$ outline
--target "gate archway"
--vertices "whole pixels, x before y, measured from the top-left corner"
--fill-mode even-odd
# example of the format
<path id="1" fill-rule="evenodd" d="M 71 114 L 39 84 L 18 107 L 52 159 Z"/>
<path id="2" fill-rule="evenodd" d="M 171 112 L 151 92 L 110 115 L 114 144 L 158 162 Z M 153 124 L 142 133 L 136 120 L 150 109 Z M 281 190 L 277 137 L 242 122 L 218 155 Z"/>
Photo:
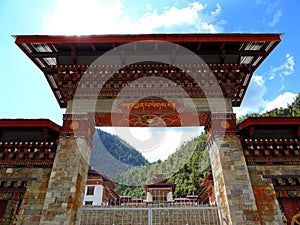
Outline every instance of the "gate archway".
<path id="1" fill-rule="evenodd" d="M 238 224 L 252 221 L 257 211 L 250 180 L 239 140 L 236 135 L 237 129 L 232 107 L 240 106 L 253 72 L 276 46 L 280 41 L 280 35 L 276 34 L 152 34 L 150 35 L 113 35 L 91 36 L 16 36 L 16 43 L 44 73 L 61 107 L 66 108 L 62 130 L 42 215 L 41 225 L 56 222 L 62 224 L 76 223 L 82 200 L 95 125 L 124 126 L 148 126 L 152 124 L 174 126 L 204 125 L 209 138 L 210 155 L 218 204 L 222 212 L 222 218 L 229 224 Z M 146 112 L 144 107 L 136 111 L 132 110 L 141 105 L 149 104 L 149 100 L 155 103 Z M 104 56 L 108 52 L 112 53 L 96 64 L 91 63 L 100 56 Z M 165 110 L 155 108 L 157 103 L 169 105 Z M 196 60 L 186 55 L 188 51 L 197 56 Z M 238 194 L 242 189 L 248 190 L 242 197 Z M 146 77 L 157 77 L 155 83 Z M 125 110 L 131 104 L 129 112 Z"/>

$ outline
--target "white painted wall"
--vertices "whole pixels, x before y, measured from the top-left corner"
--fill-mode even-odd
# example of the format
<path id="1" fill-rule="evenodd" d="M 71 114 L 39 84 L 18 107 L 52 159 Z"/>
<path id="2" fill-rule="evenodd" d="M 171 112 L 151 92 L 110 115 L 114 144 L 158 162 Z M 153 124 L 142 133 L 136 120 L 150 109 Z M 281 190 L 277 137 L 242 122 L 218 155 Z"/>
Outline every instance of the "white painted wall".
<path id="1" fill-rule="evenodd" d="M 91 205 L 100 205 L 102 204 L 103 196 L 103 186 L 101 185 L 86 185 L 85 190 L 84 199 L 83 203 L 84 205 L 86 201 L 93 201 L 93 204 Z M 87 191 L 87 187 L 90 186 L 95 186 L 94 193 L 94 195 L 86 195 Z"/>
<path id="2" fill-rule="evenodd" d="M 167 195 L 167 201 L 169 202 L 173 201 L 173 199 L 172 192 L 168 192 Z"/>
<path id="3" fill-rule="evenodd" d="M 146 202 L 152 202 L 153 200 L 152 195 L 149 191 L 148 193 L 147 191 Z"/>

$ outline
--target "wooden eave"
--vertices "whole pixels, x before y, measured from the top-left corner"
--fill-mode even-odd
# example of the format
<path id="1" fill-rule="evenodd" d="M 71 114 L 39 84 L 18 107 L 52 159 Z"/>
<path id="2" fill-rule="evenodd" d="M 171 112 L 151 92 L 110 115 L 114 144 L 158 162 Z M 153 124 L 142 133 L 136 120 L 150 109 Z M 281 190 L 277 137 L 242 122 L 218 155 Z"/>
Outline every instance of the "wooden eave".
<path id="1" fill-rule="evenodd" d="M 284 126 L 288 125 L 295 126 L 300 126 L 300 117 L 251 117 L 241 122 L 238 126 L 240 131 L 241 130 L 253 126 L 263 126 L 261 125 L 268 127 L 266 126 L 280 125 Z"/>
<path id="2" fill-rule="evenodd" d="M 242 81 L 232 97 L 234 106 L 240 106 L 251 78 L 252 74 L 265 59 L 281 40 L 282 34 L 252 34 L 242 33 L 220 34 L 200 34 L 194 33 L 192 34 L 119 34 L 97 35 L 58 36 L 42 35 L 14 35 L 15 42 L 22 50 L 40 69 L 44 74 L 59 104 L 62 108 L 66 107 L 68 99 L 63 93 L 62 89 L 56 81 L 52 79 L 52 68 L 63 66 L 90 66 L 85 63 L 92 59 L 127 43 L 136 42 L 150 43 L 152 47 L 151 51 L 158 52 L 160 42 L 170 42 L 186 48 L 200 56 L 204 55 L 207 60 L 214 58 L 210 63 L 213 67 L 217 64 L 229 66 L 243 66 L 247 67 L 247 77 Z M 144 49 L 140 49 L 136 43 L 134 49 L 128 50 L 135 52 L 144 51 Z M 121 57 L 126 54 L 128 49 L 116 53 Z M 86 58 L 81 61 L 77 58 Z M 174 52 L 169 54 L 176 54 L 176 48 Z"/>
<path id="3" fill-rule="evenodd" d="M 0 128 L 48 128 L 54 131 L 59 133 L 61 130 L 61 126 L 58 125 L 52 121 L 48 119 L 0 119 Z"/>

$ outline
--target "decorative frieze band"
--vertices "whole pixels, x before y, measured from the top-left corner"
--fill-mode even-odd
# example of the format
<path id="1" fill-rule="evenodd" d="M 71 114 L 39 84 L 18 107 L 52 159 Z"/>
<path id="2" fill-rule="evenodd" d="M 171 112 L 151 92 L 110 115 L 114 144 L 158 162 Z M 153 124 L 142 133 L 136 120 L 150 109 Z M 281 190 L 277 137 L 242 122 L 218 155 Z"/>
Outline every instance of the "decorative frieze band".
<path id="1" fill-rule="evenodd" d="M 261 139 L 245 139 L 241 138 L 242 142 L 244 154 L 248 164 L 287 164 L 296 165 L 300 164 L 300 139 L 267 139 L 269 138 Z"/>
<path id="2" fill-rule="evenodd" d="M 0 167 L 51 167 L 53 163 L 55 156 L 56 151 L 57 143 L 53 142 L 0 142 Z"/>

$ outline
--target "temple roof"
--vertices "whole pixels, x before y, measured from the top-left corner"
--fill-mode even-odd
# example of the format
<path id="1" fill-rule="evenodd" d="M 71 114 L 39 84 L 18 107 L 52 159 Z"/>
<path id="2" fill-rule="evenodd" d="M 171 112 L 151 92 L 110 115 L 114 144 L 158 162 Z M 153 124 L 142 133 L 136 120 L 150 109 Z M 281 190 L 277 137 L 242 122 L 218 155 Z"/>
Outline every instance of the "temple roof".
<path id="1" fill-rule="evenodd" d="M 300 124 L 300 117 L 250 117 L 240 123 L 239 125 L 239 129 L 241 130 L 251 126 L 263 126 L 265 127 L 277 125 L 286 126 L 292 125 L 299 126 Z"/>
<path id="2" fill-rule="evenodd" d="M 54 131 L 59 132 L 60 132 L 61 128 L 61 127 L 52 121 L 48 119 L 20 119 L 22 118 L 16 119 L 7 119 L 3 118 L 5 119 L 0 119 L 0 128 L 42 128 L 49 128 Z"/>
<path id="3" fill-rule="evenodd" d="M 88 179 L 101 179 L 105 182 L 107 182 L 114 188 L 116 185 L 113 180 L 111 180 L 108 176 L 97 171 L 93 169 L 89 169 L 88 172 Z"/>
<path id="4" fill-rule="evenodd" d="M 143 186 L 144 190 L 153 189 L 157 189 L 159 190 L 161 188 L 172 188 L 173 192 L 175 190 L 176 184 L 174 183 L 169 183 L 167 179 L 164 174 L 159 173 L 154 175 L 156 176 L 152 179 L 150 184 L 144 184 Z"/>
<path id="5" fill-rule="evenodd" d="M 186 64 L 193 63 L 184 57 L 182 49 L 188 49 L 203 60 L 210 68 L 216 76 L 220 84 L 226 98 L 231 98 L 234 106 L 240 106 L 251 77 L 253 73 L 280 41 L 282 34 L 243 34 L 236 33 L 232 34 L 143 34 L 121 35 L 99 35 L 77 36 L 21 35 L 15 35 L 15 42 L 34 63 L 41 69 L 50 85 L 61 107 L 66 107 L 67 101 L 73 98 L 74 92 L 82 75 L 95 59 L 108 52 L 114 58 L 106 63 L 126 64 L 130 58 L 137 58 L 142 60 L 146 53 L 148 55 L 170 58 L 174 59 L 174 65 L 178 62 Z M 119 79 L 111 79 L 112 85 L 109 90 L 109 93 L 117 93 L 123 87 Z M 164 42 L 174 43 L 174 49 L 170 50 L 165 48 Z M 196 85 L 191 82 L 182 82 L 189 78 L 181 78 L 180 84 L 186 83 L 187 89 L 192 85 Z M 95 71 L 100 73 L 105 70 L 108 72 L 113 68 L 101 68 L 95 68 Z M 100 96 L 114 99 L 115 95 L 108 96 L 107 93 Z M 130 75 L 130 71 L 127 67 L 123 72 Z M 197 94 L 190 97 L 202 97 L 198 90 Z M 130 48 L 124 44 L 135 42 Z"/>
<path id="6" fill-rule="evenodd" d="M 46 119 L 0 119 L 0 167 L 52 167 L 56 152 L 61 127 L 50 120 Z"/>
<path id="7" fill-rule="evenodd" d="M 300 165 L 300 117 L 250 117 L 239 124 L 241 141 L 246 161 L 248 165 L 294 165 Z"/>
<path id="8" fill-rule="evenodd" d="M 261 138 L 284 138 L 282 139 L 291 138 L 300 138 L 300 117 L 250 117 L 239 124 L 240 135 L 245 138 L 250 138 L 250 137 L 258 139 Z"/>
<path id="9" fill-rule="evenodd" d="M 21 141 L 25 142 L 36 141 L 52 141 L 57 142 L 58 138 L 61 128 L 60 126 L 48 119 L 0 119 L 0 142 L 13 142 L 17 141 L 17 142 Z"/>

